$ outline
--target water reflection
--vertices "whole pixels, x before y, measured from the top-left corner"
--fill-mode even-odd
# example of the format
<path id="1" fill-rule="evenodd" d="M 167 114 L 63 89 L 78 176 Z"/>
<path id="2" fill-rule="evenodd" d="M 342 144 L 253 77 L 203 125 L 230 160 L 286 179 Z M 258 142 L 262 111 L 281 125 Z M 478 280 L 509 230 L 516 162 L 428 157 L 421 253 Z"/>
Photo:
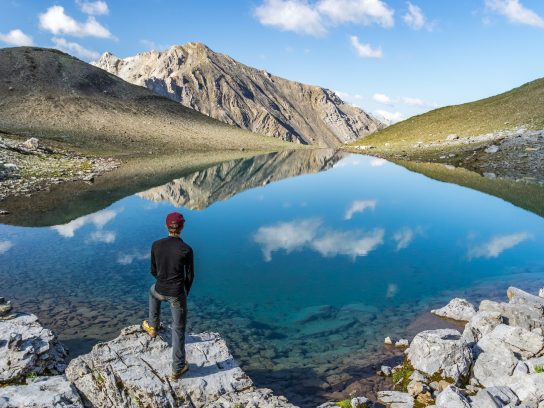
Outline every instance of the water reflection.
<path id="1" fill-rule="evenodd" d="M 505 251 L 511 249 L 532 237 L 532 235 L 526 232 L 520 232 L 506 235 L 497 235 L 493 237 L 488 241 L 474 246 L 469 249 L 468 254 L 469 259 L 476 258 L 496 258 Z"/>

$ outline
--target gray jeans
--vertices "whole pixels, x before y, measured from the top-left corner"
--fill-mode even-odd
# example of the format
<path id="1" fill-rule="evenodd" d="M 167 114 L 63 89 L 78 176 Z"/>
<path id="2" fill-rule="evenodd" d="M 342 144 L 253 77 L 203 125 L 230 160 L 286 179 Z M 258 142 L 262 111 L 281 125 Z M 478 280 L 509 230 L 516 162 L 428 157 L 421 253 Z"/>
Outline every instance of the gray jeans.
<path id="1" fill-rule="evenodd" d="M 161 301 L 167 301 L 170 305 L 172 316 L 172 336 L 173 360 L 172 367 L 173 371 L 178 371 L 183 367 L 186 359 L 185 352 L 185 332 L 187 313 L 187 306 L 185 292 L 178 297 L 163 296 L 155 291 L 155 285 L 152 285 L 149 291 L 149 325 L 158 329 L 160 322 L 160 309 Z"/>

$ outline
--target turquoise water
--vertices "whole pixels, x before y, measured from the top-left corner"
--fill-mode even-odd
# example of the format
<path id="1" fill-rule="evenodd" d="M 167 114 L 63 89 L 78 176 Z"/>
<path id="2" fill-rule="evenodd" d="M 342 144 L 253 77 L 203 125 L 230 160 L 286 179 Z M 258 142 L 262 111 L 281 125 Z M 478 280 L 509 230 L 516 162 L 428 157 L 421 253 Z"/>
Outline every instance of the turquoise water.
<path id="1" fill-rule="evenodd" d="M 261 162 L 244 161 L 215 167 L 141 194 L 129 196 L 100 211 L 76 219 L 67 224 L 43 228 L 28 228 L 0 225 L 0 295 L 12 298 L 18 307 L 37 313 L 46 324 L 58 331 L 75 354 L 85 351 L 96 341 L 111 338 L 126 324 L 138 323 L 146 314 L 147 289 L 153 280 L 149 273 L 149 249 L 151 242 L 164 236 L 164 215 L 178 208 L 187 220 L 183 238 L 196 252 L 196 280 L 190 298 L 189 327 L 191 331 L 214 330 L 224 335 L 240 363 L 263 385 L 268 386 L 304 405 L 309 393 L 329 392 L 332 384 L 331 374 L 340 374 L 355 361 L 370 361 L 386 335 L 402 335 L 408 323 L 447 295 L 463 293 L 483 282 L 514 282 L 521 272 L 536 282 L 544 278 L 544 219 L 500 199 L 465 188 L 432 180 L 380 159 L 358 155 L 340 156 L 331 154 L 308 165 L 309 157 L 302 153 L 298 161 L 279 160 L 272 155 L 260 158 Z M 280 162 L 276 171 L 299 176 L 278 180 L 262 174 L 262 163 Z"/>

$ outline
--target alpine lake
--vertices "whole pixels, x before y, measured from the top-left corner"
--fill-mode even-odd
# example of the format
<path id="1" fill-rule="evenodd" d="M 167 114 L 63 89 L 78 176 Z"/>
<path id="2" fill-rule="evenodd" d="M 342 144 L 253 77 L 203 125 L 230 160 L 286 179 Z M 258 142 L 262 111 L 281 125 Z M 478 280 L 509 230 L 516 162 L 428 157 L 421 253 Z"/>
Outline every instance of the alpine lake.
<path id="1" fill-rule="evenodd" d="M 70 350 L 71 357 L 88 351 L 95 343 L 115 337 L 123 327 L 146 319 L 148 287 L 153 283 L 149 265 L 150 244 L 165 235 L 164 219 L 167 213 L 180 210 L 187 220 L 182 237 L 194 249 L 196 278 L 189 299 L 188 332 L 212 331 L 221 333 L 241 366 L 258 385 L 270 388 L 302 406 L 313 406 L 335 395 L 341 395 L 373 375 L 383 360 L 398 358 L 400 352 L 383 344 L 384 337 L 409 338 L 416 330 L 447 323 L 431 317 L 428 311 L 458 296 L 477 302 L 484 297 L 504 299 L 507 286 L 514 285 L 535 292 L 544 284 L 544 228 L 542 192 L 509 189 L 479 175 L 469 175 L 485 186 L 480 191 L 462 186 L 467 174 L 460 175 L 458 184 L 427 175 L 378 158 L 323 150 L 274 153 L 226 162 L 176 178 L 167 183 L 121 198 L 94 212 L 74 215 L 56 225 L 36 226 L 13 223 L 0 225 L 0 295 L 11 299 L 17 309 L 37 314 L 45 327 L 53 329 Z M 505 193 L 503 198 L 485 193 L 494 188 Z M 163 316 L 168 324 L 170 309 L 163 305 Z"/>

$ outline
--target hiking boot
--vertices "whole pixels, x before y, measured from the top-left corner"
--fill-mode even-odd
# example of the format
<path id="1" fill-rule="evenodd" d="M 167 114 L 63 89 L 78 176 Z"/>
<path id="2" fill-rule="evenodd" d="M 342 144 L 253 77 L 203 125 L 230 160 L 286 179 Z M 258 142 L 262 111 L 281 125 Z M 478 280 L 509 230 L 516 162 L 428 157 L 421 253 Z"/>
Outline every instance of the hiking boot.
<path id="1" fill-rule="evenodd" d="M 155 338 L 157 335 L 156 329 L 154 327 L 150 326 L 146 319 L 144 320 L 141 326 L 142 329 L 150 335 L 150 337 Z"/>
<path id="2" fill-rule="evenodd" d="M 185 363 L 183 367 L 179 370 L 175 371 L 170 375 L 168 377 L 169 380 L 174 381 L 175 381 L 181 378 L 189 369 L 189 365 L 187 361 L 185 361 Z"/>

